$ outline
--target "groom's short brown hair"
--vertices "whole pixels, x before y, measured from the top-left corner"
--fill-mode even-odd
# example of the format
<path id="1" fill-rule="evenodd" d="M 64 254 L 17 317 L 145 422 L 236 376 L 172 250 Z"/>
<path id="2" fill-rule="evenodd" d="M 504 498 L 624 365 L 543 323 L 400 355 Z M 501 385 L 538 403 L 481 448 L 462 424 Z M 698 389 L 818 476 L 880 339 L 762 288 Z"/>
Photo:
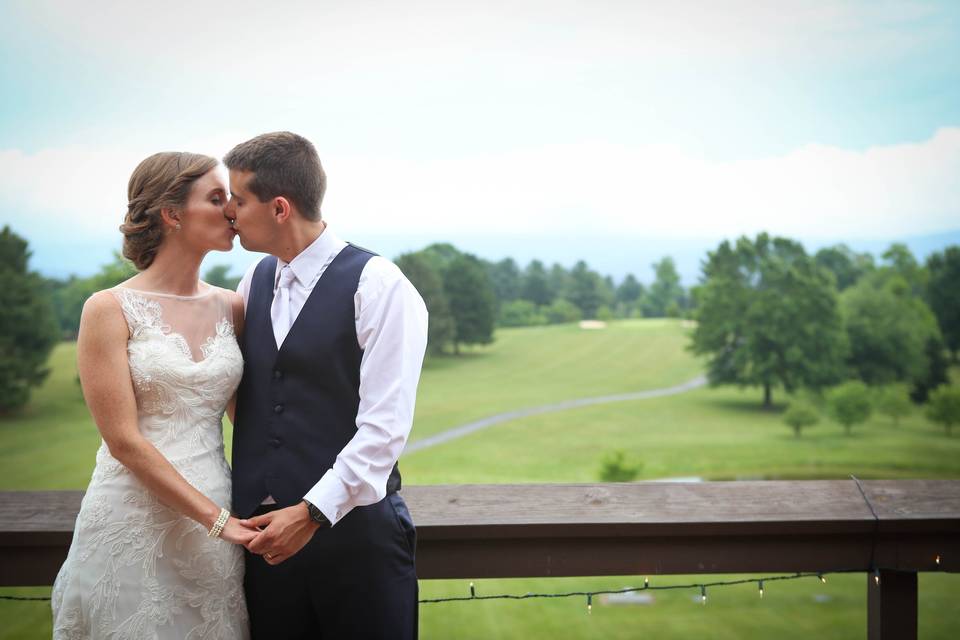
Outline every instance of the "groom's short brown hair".
<path id="1" fill-rule="evenodd" d="M 283 131 L 262 134 L 236 146 L 223 158 L 227 169 L 252 172 L 253 176 L 247 186 L 263 203 L 274 197 L 285 197 L 292 201 L 303 216 L 315 222 L 321 218 L 320 208 L 326 186 L 326 177 L 315 148 L 310 141 L 296 134 Z"/>

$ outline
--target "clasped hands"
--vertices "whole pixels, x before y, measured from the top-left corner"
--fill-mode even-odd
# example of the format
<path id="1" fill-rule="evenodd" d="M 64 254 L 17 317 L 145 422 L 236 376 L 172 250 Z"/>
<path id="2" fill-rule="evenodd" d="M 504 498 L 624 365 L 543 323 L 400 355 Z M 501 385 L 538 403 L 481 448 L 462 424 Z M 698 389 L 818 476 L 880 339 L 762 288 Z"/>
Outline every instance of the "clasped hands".
<path id="1" fill-rule="evenodd" d="M 251 552 L 262 556 L 269 565 L 276 565 L 291 557 L 301 550 L 310 540 L 320 525 L 311 519 L 305 503 L 301 502 L 293 506 L 273 511 L 247 519 L 230 518 L 221 535 L 224 539 L 237 544 L 241 544 Z"/>

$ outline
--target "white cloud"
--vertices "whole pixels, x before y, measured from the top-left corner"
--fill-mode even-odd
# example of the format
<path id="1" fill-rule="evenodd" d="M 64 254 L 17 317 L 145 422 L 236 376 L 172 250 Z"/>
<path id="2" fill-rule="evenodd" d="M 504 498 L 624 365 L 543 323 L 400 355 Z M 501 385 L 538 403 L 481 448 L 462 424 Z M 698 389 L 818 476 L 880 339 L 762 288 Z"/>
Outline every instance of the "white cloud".
<path id="1" fill-rule="evenodd" d="M 784 156 L 737 162 L 711 162 L 675 146 L 624 147 L 603 142 L 561 145 L 449 159 L 417 161 L 401 157 L 333 155 L 323 156 L 330 182 L 324 211 L 327 218 L 351 232 L 400 233 L 612 233 L 659 237 L 724 237 L 763 230 L 801 238 L 887 238 L 940 232 L 960 228 L 960 128 L 942 128 L 926 142 L 873 147 L 861 152 L 822 145 L 807 145 Z M 36 233 L 59 237 L 112 237 L 126 208 L 125 187 L 130 171 L 151 149 L 98 147 L 43 150 L 29 155 L 17 150 L 0 151 L 0 212 L 17 212 L 18 220 L 2 220 L 24 230 L 32 241 Z M 246 136 L 220 136 L 174 147 L 222 152 Z"/>

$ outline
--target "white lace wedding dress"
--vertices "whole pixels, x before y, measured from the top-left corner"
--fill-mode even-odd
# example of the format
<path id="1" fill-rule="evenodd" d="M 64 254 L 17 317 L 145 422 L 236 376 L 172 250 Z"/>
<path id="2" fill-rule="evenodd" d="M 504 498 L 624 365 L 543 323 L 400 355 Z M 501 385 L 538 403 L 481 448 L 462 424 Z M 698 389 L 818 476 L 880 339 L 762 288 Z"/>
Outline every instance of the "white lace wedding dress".
<path id="1" fill-rule="evenodd" d="M 160 503 L 129 470 L 113 457 L 103 442 L 96 456 L 96 466 L 82 504 L 68 556 L 55 581 L 52 596 L 54 638 L 167 639 L 233 639 L 249 637 L 246 605 L 242 588 L 244 560 L 241 546 L 208 537 L 205 527 Z M 229 508 L 231 496 L 230 470 L 225 459 L 221 423 L 226 404 L 239 383 L 244 363 L 234 335 L 230 302 L 225 290 L 207 287 L 197 296 L 188 297 L 142 292 L 118 286 L 110 290 L 121 305 L 129 327 L 128 360 L 137 403 L 139 429 L 194 487 L 219 505 Z"/>

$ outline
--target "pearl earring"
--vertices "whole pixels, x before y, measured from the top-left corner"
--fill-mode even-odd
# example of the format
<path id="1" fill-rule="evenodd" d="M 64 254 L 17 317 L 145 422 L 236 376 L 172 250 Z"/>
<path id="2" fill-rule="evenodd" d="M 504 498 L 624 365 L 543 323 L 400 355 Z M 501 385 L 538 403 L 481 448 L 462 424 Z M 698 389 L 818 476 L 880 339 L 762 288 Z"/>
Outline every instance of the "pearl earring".
<path id="1" fill-rule="evenodd" d="M 181 225 L 178 221 L 175 226 L 175 228 L 178 232 L 181 228 Z"/>

